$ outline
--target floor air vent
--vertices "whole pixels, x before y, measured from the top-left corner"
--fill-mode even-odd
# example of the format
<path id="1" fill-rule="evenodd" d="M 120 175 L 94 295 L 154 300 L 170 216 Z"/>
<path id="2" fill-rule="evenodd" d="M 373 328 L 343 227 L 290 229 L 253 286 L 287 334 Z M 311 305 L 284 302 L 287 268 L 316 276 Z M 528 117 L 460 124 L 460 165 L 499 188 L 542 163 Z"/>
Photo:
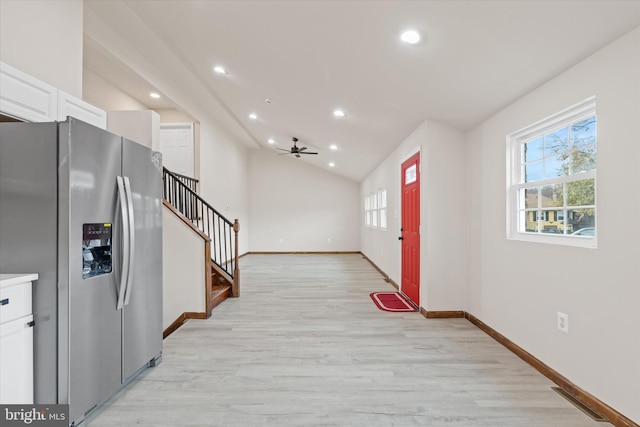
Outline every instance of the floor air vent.
<path id="1" fill-rule="evenodd" d="M 573 396 L 560 387 L 551 387 L 552 389 L 571 403 L 580 410 L 587 415 L 592 419 L 599 422 L 608 422 L 608 420 L 604 417 L 587 406 L 578 400 Z"/>

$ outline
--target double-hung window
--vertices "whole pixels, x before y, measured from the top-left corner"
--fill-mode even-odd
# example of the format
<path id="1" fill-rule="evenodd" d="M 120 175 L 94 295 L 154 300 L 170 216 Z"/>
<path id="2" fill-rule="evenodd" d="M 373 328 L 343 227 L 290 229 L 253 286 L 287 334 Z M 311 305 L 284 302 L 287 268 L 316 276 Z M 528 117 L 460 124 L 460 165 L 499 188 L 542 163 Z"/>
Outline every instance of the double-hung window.
<path id="1" fill-rule="evenodd" d="M 387 230 L 387 193 L 385 187 L 378 190 L 365 196 L 364 202 L 365 222 L 365 227 L 375 228 L 383 230 Z"/>
<path id="2" fill-rule="evenodd" d="M 595 97 L 581 103 L 508 136 L 509 169 L 508 184 L 508 237 L 514 239 L 590 247 L 596 247 L 596 157 L 597 143 Z"/>
<path id="3" fill-rule="evenodd" d="M 372 222 L 371 197 L 370 195 L 366 195 L 364 201 L 365 221 L 365 226 L 367 227 L 371 227 Z"/>
<path id="4" fill-rule="evenodd" d="M 374 228 L 378 228 L 379 224 L 378 223 L 379 216 L 378 215 L 378 196 L 377 192 L 371 194 L 372 217 L 372 227 Z"/>
<path id="5" fill-rule="evenodd" d="M 379 226 L 381 230 L 387 230 L 387 194 L 385 188 L 378 189 L 378 200 Z"/>

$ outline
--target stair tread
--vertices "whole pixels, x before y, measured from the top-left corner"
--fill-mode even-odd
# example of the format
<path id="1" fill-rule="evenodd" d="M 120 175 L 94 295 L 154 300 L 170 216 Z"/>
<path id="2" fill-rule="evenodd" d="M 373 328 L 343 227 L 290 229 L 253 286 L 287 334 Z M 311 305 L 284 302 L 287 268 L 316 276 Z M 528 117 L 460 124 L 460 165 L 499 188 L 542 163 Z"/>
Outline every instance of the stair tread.
<path id="1" fill-rule="evenodd" d="M 213 285 L 212 288 L 212 296 L 221 294 L 222 293 L 229 291 L 231 288 L 231 286 L 229 285 Z"/>
<path id="2" fill-rule="evenodd" d="M 213 285 L 212 288 L 211 296 L 210 298 L 212 309 L 214 308 L 230 296 L 231 290 L 231 286 L 227 285 Z"/>

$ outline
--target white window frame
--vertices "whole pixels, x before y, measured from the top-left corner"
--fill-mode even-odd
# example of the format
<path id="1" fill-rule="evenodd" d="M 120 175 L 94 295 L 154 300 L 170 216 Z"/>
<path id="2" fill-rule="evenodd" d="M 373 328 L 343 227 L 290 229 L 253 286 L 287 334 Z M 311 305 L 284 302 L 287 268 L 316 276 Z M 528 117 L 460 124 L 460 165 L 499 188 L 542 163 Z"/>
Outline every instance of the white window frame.
<path id="1" fill-rule="evenodd" d="M 590 248 L 597 248 L 597 190 L 596 169 L 586 172 L 581 172 L 569 175 L 544 179 L 535 182 L 535 186 L 541 186 L 566 183 L 594 178 L 595 201 L 593 208 L 596 213 L 595 218 L 596 236 L 577 236 L 560 234 L 519 231 L 519 219 L 520 205 L 524 202 L 519 199 L 519 190 L 532 187 L 533 182 L 524 182 L 523 153 L 522 145 L 526 142 L 553 131 L 570 125 L 588 117 L 596 115 L 596 97 L 591 97 L 579 103 L 507 136 L 507 239 L 515 240 Z M 598 143 L 596 129 L 596 148 Z"/>

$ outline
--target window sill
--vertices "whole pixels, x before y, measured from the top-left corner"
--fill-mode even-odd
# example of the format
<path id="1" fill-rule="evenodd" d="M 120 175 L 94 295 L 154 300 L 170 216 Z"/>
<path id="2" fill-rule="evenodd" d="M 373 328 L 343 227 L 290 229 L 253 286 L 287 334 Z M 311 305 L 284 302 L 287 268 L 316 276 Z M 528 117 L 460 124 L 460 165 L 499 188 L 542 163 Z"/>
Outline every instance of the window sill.
<path id="1" fill-rule="evenodd" d="M 526 233 L 518 232 L 506 237 L 509 240 L 522 241 L 527 242 L 548 244 L 586 248 L 591 249 L 597 249 L 597 237 L 585 236 L 559 235 L 554 235 L 535 233 Z"/>

